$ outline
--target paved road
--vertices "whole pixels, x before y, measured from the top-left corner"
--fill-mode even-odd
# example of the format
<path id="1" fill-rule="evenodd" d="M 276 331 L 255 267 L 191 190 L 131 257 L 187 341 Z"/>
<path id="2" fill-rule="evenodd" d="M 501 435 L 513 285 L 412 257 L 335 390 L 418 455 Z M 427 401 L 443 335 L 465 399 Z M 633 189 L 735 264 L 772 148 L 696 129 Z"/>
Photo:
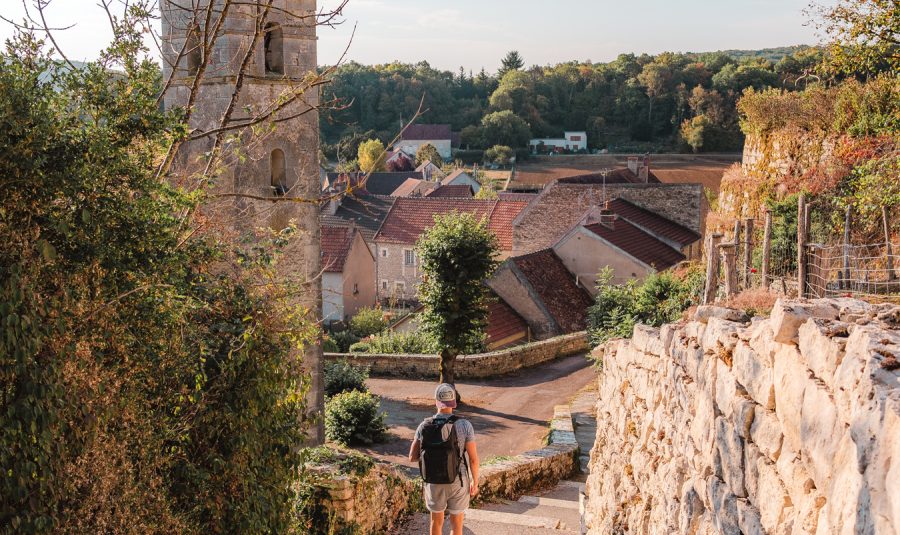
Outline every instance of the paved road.
<path id="1" fill-rule="evenodd" d="M 457 386 L 464 401 L 457 413 L 470 420 L 475 428 L 481 458 L 485 460 L 498 456 L 510 456 L 542 447 L 554 406 L 567 403 L 575 393 L 597 378 L 597 374 L 583 354 L 558 360 L 505 377 L 489 380 L 460 382 Z M 382 397 L 382 409 L 387 412 L 391 437 L 387 442 L 362 451 L 381 459 L 409 466 L 414 466 L 406 458 L 410 442 L 416 427 L 422 419 L 434 413 L 433 391 L 436 385 L 434 381 L 374 378 L 367 381 L 370 391 Z"/>

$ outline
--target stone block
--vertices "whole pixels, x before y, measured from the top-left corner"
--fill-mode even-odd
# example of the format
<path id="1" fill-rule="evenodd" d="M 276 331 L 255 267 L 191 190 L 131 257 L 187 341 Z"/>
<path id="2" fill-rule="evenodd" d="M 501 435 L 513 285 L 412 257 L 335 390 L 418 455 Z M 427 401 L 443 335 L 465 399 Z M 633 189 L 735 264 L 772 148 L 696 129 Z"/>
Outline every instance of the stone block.
<path id="1" fill-rule="evenodd" d="M 718 411 L 727 418 L 731 417 L 735 403 L 742 395 L 739 391 L 739 387 L 732 371 L 723 361 L 716 359 L 715 400 Z"/>
<path id="2" fill-rule="evenodd" d="M 632 347 L 645 353 L 661 357 L 668 356 L 668 342 L 662 338 L 660 329 L 641 324 L 637 324 L 634 328 L 632 338 Z M 667 333 L 671 336 L 671 331 L 667 329 Z"/>
<path id="3" fill-rule="evenodd" d="M 730 359 L 735 346 L 740 340 L 738 333 L 744 331 L 744 326 L 738 323 L 737 323 L 714 318 L 710 319 L 701 342 L 705 353 L 717 355 L 724 359 Z"/>
<path id="4" fill-rule="evenodd" d="M 750 429 L 750 437 L 753 443 L 759 448 L 760 452 L 773 462 L 778 460 L 782 449 L 783 435 L 780 422 L 774 412 L 760 408 L 754 412 L 754 419 Z"/>
<path id="5" fill-rule="evenodd" d="M 799 450 L 800 442 L 801 407 L 806 386 L 811 382 L 810 373 L 800 360 L 798 351 L 794 346 L 782 345 L 781 349 L 775 354 L 774 371 L 774 384 L 776 404 L 775 411 L 778 418 L 781 422 L 784 435 L 793 450 Z"/>
<path id="6" fill-rule="evenodd" d="M 821 318 L 835 320 L 839 318 L 839 307 L 828 300 L 818 300 L 811 302 L 789 301 L 779 299 L 775 304 L 771 313 L 770 322 L 775 342 L 787 344 L 796 344 L 798 340 L 798 332 L 801 325 L 811 318 Z"/>
<path id="7" fill-rule="evenodd" d="M 759 511 L 761 523 L 766 533 L 775 533 L 777 527 L 783 524 L 786 518 L 785 509 L 790 507 L 791 500 L 779 476 L 774 464 L 761 457 L 757 461 L 758 482 L 756 496 L 758 501 L 754 503 Z"/>
<path id="8" fill-rule="evenodd" d="M 743 440 L 750 440 L 750 430 L 752 426 L 757 405 L 750 400 L 742 397 L 737 397 L 734 402 L 732 408 L 731 422 L 736 431 Z"/>
<path id="9" fill-rule="evenodd" d="M 738 524 L 742 534 L 763 534 L 763 529 L 761 523 L 759 511 L 745 499 L 737 499 Z"/>
<path id="10" fill-rule="evenodd" d="M 759 503 L 756 494 L 758 490 L 759 475 L 758 471 L 757 462 L 762 456 L 758 448 L 753 444 L 749 442 L 744 442 L 744 473 L 745 487 L 748 499 L 754 504 Z"/>
<path id="11" fill-rule="evenodd" d="M 801 326 L 798 333 L 800 353 L 806 366 L 818 377 L 825 381 L 827 385 L 832 385 L 835 371 L 843 359 L 846 343 L 852 327 L 845 323 L 824 319 L 812 318 Z"/>
<path id="12" fill-rule="evenodd" d="M 717 417 L 716 422 L 716 444 L 721 464 L 722 479 L 727 483 L 731 493 L 739 497 L 747 497 L 744 479 L 744 464 L 743 441 L 734 429 L 724 417 Z"/>
<path id="13" fill-rule="evenodd" d="M 710 319 L 714 318 L 734 322 L 745 323 L 751 321 L 745 312 L 735 309 L 711 305 L 702 305 L 697 308 L 693 318 L 694 321 L 706 324 Z"/>
<path id="14" fill-rule="evenodd" d="M 821 489 L 828 488 L 834 467 L 833 465 L 839 440 L 844 433 L 845 425 L 838 421 L 837 410 L 830 392 L 825 385 L 818 382 L 812 382 L 805 388 L 801 410 L 800 431 L 800 451 L 806 461 L 817 487 Z"/>
<path id="15" fill-rule="evenodd" d="M 737 498 L 729 492 L 728 486 L 724 482 L 714 477 L 709 479 L 708 484 L 708 492 L 710 497 L 713 519 L 713 523 L 718 533 L 722 535 L 742 535 L 738 522 Z"/>
<path id="16" fill-rule="evenodd" d="M 739 342 L 735 348 L 733 356 L 732 370 L 738 383 L 745 389 L 751 399 L 765 408 L 771 410 L 775 409 L 775 401 L 772 366 L 764 360 L 745 342 Z"/>

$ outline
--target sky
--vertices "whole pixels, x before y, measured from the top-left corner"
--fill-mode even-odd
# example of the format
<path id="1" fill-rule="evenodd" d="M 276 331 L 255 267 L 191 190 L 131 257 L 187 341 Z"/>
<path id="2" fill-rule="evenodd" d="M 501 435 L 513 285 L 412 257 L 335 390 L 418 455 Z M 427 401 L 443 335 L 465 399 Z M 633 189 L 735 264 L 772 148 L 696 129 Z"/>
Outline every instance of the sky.
<path id="1" fill-rule="evenodd" d="M 366 64 L 427 61 L 434 67 L 456 71 L 461 65 L 465 70 L 495 72 L 507 50 L 519 50 L 527 65 L 546 65 L 574 60 L 609 61 L 621 53 L 697 52 L 727 49 L 754 49 L 820 42 L 804 11 L 810 0 L 565 0 L 452 0 L 350 0 L 343 12 L 342 23 L 334 28 L 319 28 L 319 65 L 329 65 L 339 60 L 356 28 L 347 58 Z M 48 22 L 53 26 L 75 26 L 56 37 L 71 59 L 93 59 L 111 36 L 105 13 L 97 5 L 98 0 L 54 0 L 48 10 Z M 23 15 L 22 0 L 0 0 L 0 15 L 20 21 Z M 10 25 L 0 20 L 0 41 L 13 33 Z M 339 0 L 319 0 L 320 9 L 330 9 L 339 4 Z"/>

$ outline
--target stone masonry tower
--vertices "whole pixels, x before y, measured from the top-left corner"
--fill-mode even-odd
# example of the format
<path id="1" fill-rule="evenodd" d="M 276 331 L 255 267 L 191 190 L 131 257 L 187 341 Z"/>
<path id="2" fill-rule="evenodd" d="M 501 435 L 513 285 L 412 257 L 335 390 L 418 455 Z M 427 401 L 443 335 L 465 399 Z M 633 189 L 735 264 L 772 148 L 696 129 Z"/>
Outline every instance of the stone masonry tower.
<path id="1" fill-rule="evenodd" d="M 312 319 L 321 316 L 320 269 L 320 241 L 317 202 L 292 202 L 288 199 L 318 200 L 321 187 L 318 162 L 318 88 L 308 84 L 317 71 L 316 0 L 271 0 L 257 0 L 161 0 L 164 80 L 172 80 L 164 97 L 165 108 L 189 108 L 192 139 L 180 147 L 173 165 L 175 180 L 190 185 L 210 173 L 216 200 L 203 208 L 236 234 L 259 227 L 281 230 L 293 222 L 300 232 L 295 244 L 286 254 L 279 275 L 303 283 L 304 291 L 296 303 L 308 309 Z M 322 360 L 320 347 L 307 349 L 303 364 L 312 378 L 309 411 L 318 417 L 309 432 L 314 443 L 322 442 Z M 217 167 L 207 174 L 207 155 L 218 141 L 221 157 Z"/>

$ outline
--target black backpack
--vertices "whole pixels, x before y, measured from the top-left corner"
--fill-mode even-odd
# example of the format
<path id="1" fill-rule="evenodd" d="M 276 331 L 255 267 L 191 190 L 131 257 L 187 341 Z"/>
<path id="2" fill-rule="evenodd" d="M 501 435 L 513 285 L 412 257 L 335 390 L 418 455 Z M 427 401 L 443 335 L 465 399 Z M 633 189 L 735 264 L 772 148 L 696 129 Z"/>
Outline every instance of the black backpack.
<path id="1" fill-rule="evenodd" d="M 419 465 L 421 476 L 426 483 L 441 484 L 453 483 L 458 477 L 463 486 L 461 464 L 466 461 L 460 449 L 455 423 L 459 417 L 452 415 L 439 415 L 434 417 L 425 419 L 423 426 L 419 459 Z M 445 425 L 450 425 L 450 431 L 446 441 L 443 437 L 443 429 Z"/>

